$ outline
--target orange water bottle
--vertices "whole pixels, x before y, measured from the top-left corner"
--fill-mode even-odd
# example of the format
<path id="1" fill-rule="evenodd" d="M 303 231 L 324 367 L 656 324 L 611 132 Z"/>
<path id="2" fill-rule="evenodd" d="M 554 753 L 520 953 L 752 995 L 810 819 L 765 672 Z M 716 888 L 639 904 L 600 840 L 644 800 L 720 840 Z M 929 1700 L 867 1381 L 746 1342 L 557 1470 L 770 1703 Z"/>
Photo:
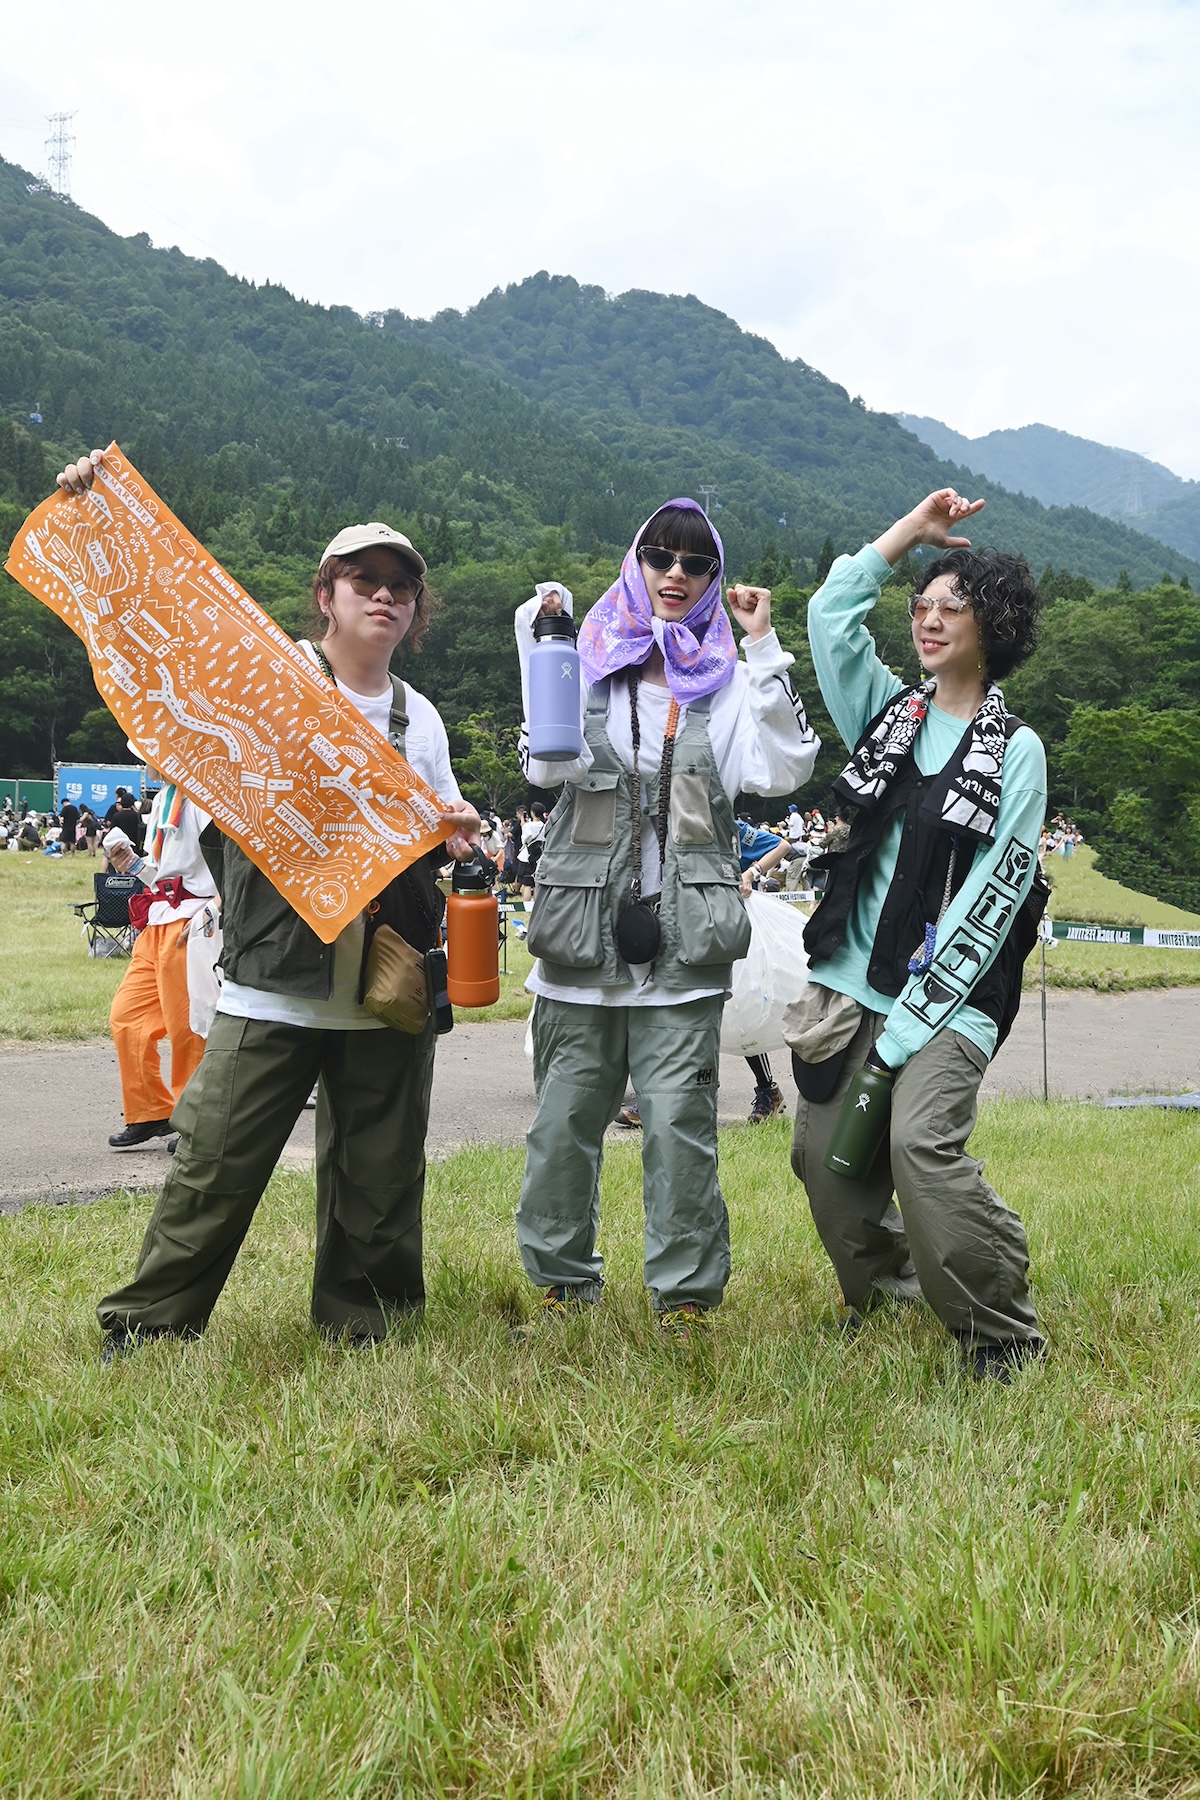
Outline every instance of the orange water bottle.
<path id="1" fill-rule="evenodd" d="M 455 863 L 452 892 L 448 898 L 446 919 L 449 999 L 455 1007 L 478 1008 L 494 1004 L 500 997 L 499 962 L 499 908 L 490 886 L 496 870 L 479 852 L 472 860 Z"/>

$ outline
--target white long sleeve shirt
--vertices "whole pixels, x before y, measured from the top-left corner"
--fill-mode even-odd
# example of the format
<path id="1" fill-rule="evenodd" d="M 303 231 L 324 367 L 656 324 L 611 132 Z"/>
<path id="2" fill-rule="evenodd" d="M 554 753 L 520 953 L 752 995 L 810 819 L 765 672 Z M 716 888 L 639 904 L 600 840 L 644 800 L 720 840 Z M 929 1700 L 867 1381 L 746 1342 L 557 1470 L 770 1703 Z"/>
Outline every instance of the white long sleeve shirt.
<path id="1" fill-rule="evenodd" d="M 739 660 L 728 683 L 712 695 L 708 719 L 709 736 L 720 779 L 732 803 L 739 793 L 779 795 L 793 792 L 810 778 L 820 745 L 789 676 L 795 658 L 783 650 L 774 629 L 758 640 L 743 640 L 744 660 Z M 521 671 L 524 720 L 518 750 L 530 784 L 546 788 L 580 780 L 592 766 L 592 754 L 586 743 L 579 759 L 545 762 L 528 755 L 528 665 L 541 599 L 538 595 L 517 609 L 515 624 Z M 677 1004 L 715 990 L 661 990 L 638 969 L 631 986 L 615 988 L 561 988 L 545 980 L 538 962 L 526 985 L 534 993 L 583 1005 Z M 659 772 L 671 696 L 668 688 L 642 681 L 638 690 L 640 751 L 637 769 L 643 785 Z M 632 726 L 628 684 L 618 676 L 610 682 L 606 729 L 612 749 L 627 771 L 633 768 Z M 646 814 L 642 827 L 643 892 L 654 893 L 660 884 L 661 861 L 654 821 Z M 583 705 L 586 710 L 589 688 L 583 682 Z M 680 707 L 680 731 L 688 708 Z"/>

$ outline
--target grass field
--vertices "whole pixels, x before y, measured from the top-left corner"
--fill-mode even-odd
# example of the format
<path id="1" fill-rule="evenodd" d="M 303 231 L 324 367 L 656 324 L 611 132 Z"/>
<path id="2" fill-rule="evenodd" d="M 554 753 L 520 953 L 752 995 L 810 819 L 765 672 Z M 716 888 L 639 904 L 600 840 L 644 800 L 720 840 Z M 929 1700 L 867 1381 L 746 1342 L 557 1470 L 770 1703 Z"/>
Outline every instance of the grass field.
<path id="1" fill-rule="evenodd" d="M 641 1285 L 638 1146 L 614 1145 L 604 1177 L 609 1296 L 596 1316 L 517 1347 L 508 1329 L 530 1306 L 511 1236 L 521 1154 L 465 1151 L 432 1171 L 427 1237 L 430 1304 L 423 1327 L 371 1353 L 321 1346 L 305 1327 L 313 1194 L 304 1177 L 276 1178 L 205 1341 L 152 1347 L 110 1370 L 98 1365 L 94 1298 L 133 1267 L 145 1201 L 27 1212 L 0 1222 L 3 1610 L 0 1616 L 0 1793 L 23 1797 L 381 1800 L 386 1796 L 704 1796 L 908 1800 L 977 1796 L 1179 1796 L 1200 1794 L 1200 1358 L 1196 1337 L 1200 1181 L 1191 1119 L 1007 1103 L 985 1107 L 973 1148 L 1029 1226 L 1037 1296 L 1054 1354 L 1007 1390 L 964 1382 L 939 1328 L 920 1311 L 876 1318 L 852 1341 L 833 1330 L 835 1289 L 787 1166 L 784 1123 L 724 1133 L 722 1172 L 734 1228 L 735 1277 L 710 1342 L 680 1350 L 656 1342 Z"/>
<path id="2" fill-rule="evenodd" d="M 0 854 L 0 915 L 4 929 L 2 952 L 3 981 L 0 985 L 0 1040 L 43 1041 L 81 1040 L 107 1034 L 109 1009 L 113 993 L 128 965 L 123 959 L 89 959 L 71 903 L 93 898 L 92 877 L 102 864 L 80 856 L 65 860 L 18 854 Z M 468 1020 L 525 1017 L 530 1007 L 522 985 L 533 963 L 519 940 L 510 934 L 507 959 L 509 973 L 501 978 L 501 999 L 493 1008 L 460 1014 Z"/>
<path id="3" fill-rule="evenodd" d="M 101 864 L 78 857 L 70 861 L 0 854 L 0 916 L 4 921 L 3 983 L 0 987 L 0 1040 L 79 1040 L 106 1034 L 111 997 L 127 964 L 117 959 L 89 959 L 69 901 L 92 898 L 91 876 Z M 1058 942 L 1046 955 L 1049 986 L 1117 992 L 1141 988 L 1200 985 L 1200 952 Z M 1050 909 L 1058 919 L 1200 928 L 1200 917 L 1134 893 L 1094 873 L 1094 852 L 1083 849 L 1070 859 L 1050 858 L 1055 893 Z M 520 940 L 510 931 L 507 957 L 508 973 L 501 976 L 501 998 L 494 1007 L 460 1014 L 469 1020 L 525 1018 L 531 1005 L 523 985 L 532 963 Z M 1036 950 L 1026 967 L 1026 989 L 1040 985 L 1040 955 Z"/>

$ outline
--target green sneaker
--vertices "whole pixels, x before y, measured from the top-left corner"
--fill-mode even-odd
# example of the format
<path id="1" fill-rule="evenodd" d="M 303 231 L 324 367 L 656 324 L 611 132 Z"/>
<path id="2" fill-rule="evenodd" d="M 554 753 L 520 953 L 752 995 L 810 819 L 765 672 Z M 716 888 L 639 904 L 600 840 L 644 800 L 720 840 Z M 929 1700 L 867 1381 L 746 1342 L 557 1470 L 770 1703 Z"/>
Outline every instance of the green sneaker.
<path id="1" fill-rule="evenodd" d="M 709 1310 L 695 1303 L 686 1302 L 677 1307 L 664 1309 L 656 1313 L 656 1326 L 661 1335 L 676 1343 L 685 1344 L 695 1341 L 711 1330 L 711 1318 Z"/>
<path id="2" fill-rule="evenodd" d="M 522 1325 L 514 1328 L 510 1334 L 514 1342 L 528 1341 L 538 1334 L 546 1323 L 559 1323 L 580 1317 L 586 1309 L 595 1303 L 582 1300 L 570 1286 L 556 1285 L 544 1290 L 533 1318 Z"/>

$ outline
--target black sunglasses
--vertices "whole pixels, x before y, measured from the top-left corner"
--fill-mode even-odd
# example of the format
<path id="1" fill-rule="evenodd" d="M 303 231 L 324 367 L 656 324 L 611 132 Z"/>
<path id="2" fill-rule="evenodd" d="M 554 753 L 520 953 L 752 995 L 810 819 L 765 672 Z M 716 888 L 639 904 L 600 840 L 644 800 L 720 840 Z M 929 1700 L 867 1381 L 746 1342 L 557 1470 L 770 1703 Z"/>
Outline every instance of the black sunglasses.
<path id="1" fill-rule="evenodd" d="M 638 558 L 656 572 L 666 572 L 678 563 L 684 575 L 693 579 L 702 578 L 712 579 L 720 566 L 718 558 L 701 554 L 682 554 L 676 551 L 654 546 L 639 546 Z"/>

